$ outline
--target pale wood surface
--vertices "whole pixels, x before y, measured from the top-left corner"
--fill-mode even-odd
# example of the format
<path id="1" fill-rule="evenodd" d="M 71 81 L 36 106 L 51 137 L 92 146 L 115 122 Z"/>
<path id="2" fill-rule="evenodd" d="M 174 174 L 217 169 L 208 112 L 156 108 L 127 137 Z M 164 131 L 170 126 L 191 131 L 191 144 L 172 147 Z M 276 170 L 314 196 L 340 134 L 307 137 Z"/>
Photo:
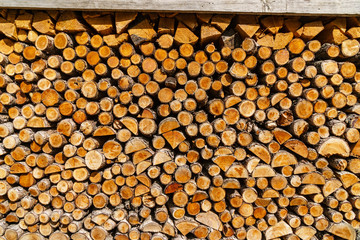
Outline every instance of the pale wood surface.
<path id="1" fill-rule="evenodd" d="M 332 15 L 359 15 L 360 1 L 356 0 L 339 1 L 335 0 L 330 0 L 325 2 L 322 0 L 236 0 L 199 0 L 195 1 L 181 0 L 127 0 L 96 0 L 92 1 L 86 0 L 70 0 L 66 1 L 52 0 L 43 1 L 25 0 L 4 0 L 0 2 L 0 8 L 55 9 L 99 10 L 118 10 L 141 11 L 167 11 L 196 12 L 215 12 L 265 14 L 269 13 L 276 14 L 290 14 L 309 15 L 313 14 Z"/>

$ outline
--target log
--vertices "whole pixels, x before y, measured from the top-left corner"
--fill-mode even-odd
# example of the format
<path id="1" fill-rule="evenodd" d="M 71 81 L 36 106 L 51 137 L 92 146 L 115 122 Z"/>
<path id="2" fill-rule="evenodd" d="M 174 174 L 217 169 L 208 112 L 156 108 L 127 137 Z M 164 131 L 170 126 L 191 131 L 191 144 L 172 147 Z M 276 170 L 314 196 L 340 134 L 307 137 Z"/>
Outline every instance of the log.
<path id="1" fill-rule="evenodd" d="M 198 38 L 192 31 L 187 28 L 184 24 L 180 23 L 177 28 L 177 29 L 175 33 L 174 40 L 179 44 L 190 44 L 194 45 L 198 40 Z"/>
<path id="2" fill-rule="evenodd" d="M 6 36 L 12 39 L 16 40 L 18 39 L 16 29 L 16 25 L 12 22 L 10 22 L 3 18 L 0 18 L 0 32 L 2 33 Z"/>
<path id="3" fill-rule="evenodd" d="M 122 12 L 120 13 L 116 13 L 115 16 L 115 23 L 116 31 L 119 35 L 119 33 L 123 33 L 127 28 L 130 23 L 136 18 L 137 14 L 138 13 L 126 12 Z"/>
<path id="4" fill-rule="evenodd" d="M 143 20 L 132 27 L 128 29 L 128 34 L 129 32 L 130 37 L 135 45 L 138 45 L 146 41 L 148 41 L 152 39 L 156 36 L 156 32 L 155 32 L 150 24 L 147 20 Z"/>
<path id="5" fill-rule="evenodd" d="M 236 24 L 236 29 L 243 38 L 248 37 L 252 37 L 260 27 L 260 26 L 256 17 L 254 16 L 252 16 L 249 18 L 245 16 L 240 16 L 240 15 L 236 17 L 236 21 L 237 25 Z"/>
<path id="6" fill-rule="evenodd" d="M 323 141 L 324 142 L 319 145 L 319 154 L 326 156 L 336 155 L 337 154 L 344 157 L 349 156 L 350 152 L 350 150 L 348 144 L 344 141 L 338 138 L 333 137 L 335 138 L 330 138 Z M 326 150 L 326 154 L 325 152 Z"/>
<path id="7" fill-rule="evenodd" d="M 205 24 L 201 26 L 200 44 L 204 45 L 210 42 L 214 42 L 218 40 L 221 35 L 221 32 L 219 31 L 214 27 L 210 25 L 205 25 Z"/>
<path id="8" fill-rule="evenodd" d="M 39 32 L 43 34 L 54 35 L 55 35 L 55 27 L 53 22 L 49 15 L 47 13 L 40 11 L 35 14 L 34 15 L 32 21 L 32 27 L 36 29 Z"/>
<path id="9" fill-rule="evenodd" d="M 57 20 L 57 22 L 55 28 L 58 31 L 62 31 L 74 33 L 72 32 L 84 32 L 87 30 L 85 26 L 81 23 L 74 12 L 68 11 L 70 12 L 65 12 L 61 14 Z"/>
<path id="10" fill-rule="evenodd" d="M 85 14 L 83 13 L 82 15 L 85 21 L 100 34 L 105 35 L 112 33 L 113 31 L 112 16 L 107 14 L 99 16 L 95 15 L 94 16 L 90 14 Z"/>
<path id="11" fill-rule="evenodd" d="M 350 225 L 346 223 L 337 223 L 339 224 L 334 224 L 329 226 L 328 229 L 329 232 L 339 237 L 341 237 L 347 239 L 355 239 L 355 234 L 356 236 L 354 229 L 352 229 Z"/>
<path id="12" fill-rule="evenodd" d="M 293 231 L 289 225 L 283 221 L 279 222 L 269 228 L 268 229 L 265 233 L 265 235 L 266 239 L 270 239 L 277 238 L 283 236 L 288 235 L 292 233 L 293 233 Z"/>

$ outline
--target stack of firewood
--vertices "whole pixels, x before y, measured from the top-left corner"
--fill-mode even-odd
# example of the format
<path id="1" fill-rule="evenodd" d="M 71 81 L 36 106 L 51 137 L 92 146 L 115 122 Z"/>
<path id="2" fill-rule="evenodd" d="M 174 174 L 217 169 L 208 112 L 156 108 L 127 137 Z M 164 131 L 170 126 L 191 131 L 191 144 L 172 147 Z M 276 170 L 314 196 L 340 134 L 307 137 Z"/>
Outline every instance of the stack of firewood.
<path id="1" fill-rule="evenodd" d="M 360 43 L 360 18 L 255 16 L 172 13 L 117 13 L 2 10 L 0 14 L 0 206 L 0 239 L 13 240 L 93 240 L 240 239 L 332 240 L 340 238 L 355 240 L 355 229 L 360 228 L 360 102 Z"/>

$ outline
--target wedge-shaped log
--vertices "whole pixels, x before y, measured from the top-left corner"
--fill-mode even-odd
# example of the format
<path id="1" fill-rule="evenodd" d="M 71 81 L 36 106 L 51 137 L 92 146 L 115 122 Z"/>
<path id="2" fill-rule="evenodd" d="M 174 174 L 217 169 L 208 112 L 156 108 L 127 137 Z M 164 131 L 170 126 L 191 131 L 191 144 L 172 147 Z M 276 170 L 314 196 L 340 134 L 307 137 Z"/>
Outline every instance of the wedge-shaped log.
<path id="1" fill-rule="evenodd" d="M 253 171 L 252 173 L 252 177 L 273 177 L 275 176 L 275 172 L 273 168 L 268 165 L 263 164 L 259 164 Z"/>
<path id="2" fill-rule="evenodd" d="M 135 138 L 132 138 L 126 143 L 124 151 L 126 155 L 127 154 L 128 154 L 139 151 L 140 150 L 146 149 L 149 145 L 147 141 L 143 139 L 138 137 L 133 137 Z"/>
<path id="3" fill-rule="evenodd" d="M 322 191 L 325 197 L 329 196 L 331 194 L 337 190 L 338 188 L 342 186 L 342 183 L 337 179 L 329 179 L 331 180 L 327 180 L 325 184 L 322 188 Z"/>
<path id="4" fill-rule="evenodd" d="M 157 151 L 154 156 L 153 159 L 153 165 L 158 165 L 172 160 L 173 159 L 173 155 L 172 152 L 167 149 L 162 149 L 158 151 Z"/>
<path id="5" fill-rule="evenodd" d="M 308 157 L 308 149 L 306 145 L 301 141 L 296 139 L 290 139 L 284 143 L 285 148 L 286 147 L 295 153 L 298 154 L 303 157 L 306 158 Z"/>
<path id="6" fill-rule="evenodd" d="M 235 157 L 230 155 L 227 155 L 223 156 L 218 156 L 213 159 L 214 164 L 215 162 L 225 173 L 228 170 L 235 160 Z"/>
<path id="7" fill-rule="evenodd" d="M 335 235 L 344 239 L 352 240 L 356 239 L 356 235 L 355 231 L 348 223 L 342 222 L 340 223 L 334 224 L 330 224 L 330 225 L 327 230 L 329 232 Z"/>
<path id="8" fill-rule="evenodd" d="M 176 228 L 181 232 L 181 234 L 185 236 L 197 227 L 199 226 L 198 222 L 197 222 L 191 218 L 187 217 L 184 217 L 184 218 L 180 220 L 176 220 L 175 223 Z"/>
<path id="9" fill-rule="evenodd" d="M 317 150 L 320 155 L 327 157 L 334 155 L 336 155 L 344 157 L 348 157 L 350 154 L 350 149 L 348 144 L 345 140 L 335 137 L 331 137 L 329 138 L 324 140 L 320 142 L 319 146 Z"/>
<path id="10" fill-rule="evenodd" d="M 221 231 L 223 230 L 223 225 L 220 220 L 218 216 L 214 212 L 210 211 L 206 213 L 200 213 L 197 215 L 196 216 L 196 221 L 197 221 L 203 224 L 216 230 Z"/>
<path id="11" fill-rule="evenodd" d="M 225 174 L 226 177 L 235 178 L 248 178 L 248 172 L 245 167 L 242 164 L 238 163 L 234 163 L 236 164 L 232 164 L 227 170 Z"/>
<path id="12" fill-rule="evenodd" d="M 269 164 L 271 160 L 271 156 L 267 148 L 263 145 L 259 143 L 253 143 L 248 146 L 249 151 L 250 151 L 266 163 Z"/>
<path id="13" fill-rule="evenodd" d="M 271 166 L 275 168 L 276 167 L 281 167 L 290 165 L 294 165 L 297 164 L 297 160 L 295 156 L 292 154 L 286 151 L 282 150 L 279 150 L 274 156 L 271 163 Z"/>
<path id="14" fill-rule="evenodd" d="M 129 34 L 131 39 L 135 45 L 139 45 L 144 42 L 146 41 L 150 41 L 156 36 L 156 32 L 155 31 L 146 18 L 140 22 L 129 28 L 128 31 Z"/>
<path id="15" fill-rule="evenodd" d="M 272 239 L 288 235 L 292 233 L 293 233 L 293 231 L 291 227 L 285 222 L 284 221 L 280 221 L 266 230 L 265 234 L 265 238 L 268 239 Z"/>
<path id="16" fill-rule="evenodd" d="M 347 188 L 351 186 L 359 181 L 359 179 L 355 174 L 345 171 L 338 171 L 340 172 L 335 172 L 335 174 L 341 181 L 344 187 Z"/>

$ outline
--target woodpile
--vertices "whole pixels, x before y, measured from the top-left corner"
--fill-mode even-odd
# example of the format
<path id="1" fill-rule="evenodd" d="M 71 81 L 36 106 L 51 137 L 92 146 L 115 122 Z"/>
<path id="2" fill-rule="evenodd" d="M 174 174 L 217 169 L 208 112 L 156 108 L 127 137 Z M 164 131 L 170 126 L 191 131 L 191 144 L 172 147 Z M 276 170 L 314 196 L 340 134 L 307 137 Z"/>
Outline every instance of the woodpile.
<path id="1" fill-rule="evenodd" d="M 221 15 L 186 13 L 134 13 L 2 10 L 0 19 L 0 239 L 13 240 L 93 240 L 240 239 L 330 240 L 341 239 L 355 240 L 355 229 L 360 228 L 360 89 L 360 18 Z"/>

